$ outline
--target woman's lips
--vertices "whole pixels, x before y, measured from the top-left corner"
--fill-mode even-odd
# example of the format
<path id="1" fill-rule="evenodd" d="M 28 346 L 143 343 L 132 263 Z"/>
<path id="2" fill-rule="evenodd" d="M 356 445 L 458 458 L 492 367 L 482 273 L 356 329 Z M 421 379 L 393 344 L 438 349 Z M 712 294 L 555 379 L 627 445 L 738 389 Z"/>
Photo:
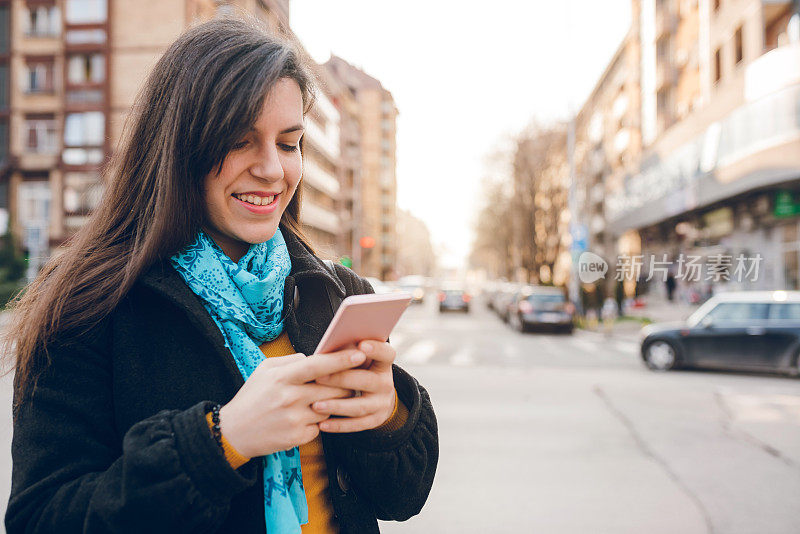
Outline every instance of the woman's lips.
<path id="1" fill-rule="evenodd" d="M 280 197 L 280 194 L 276 194 L 271 204 L 258 206 L 241 200 L 232 195 L 231 196 L 236 202 L 248 210 L 254 213 L 259 214 L 267 214 L 271 213 L 277 209 Z"/>

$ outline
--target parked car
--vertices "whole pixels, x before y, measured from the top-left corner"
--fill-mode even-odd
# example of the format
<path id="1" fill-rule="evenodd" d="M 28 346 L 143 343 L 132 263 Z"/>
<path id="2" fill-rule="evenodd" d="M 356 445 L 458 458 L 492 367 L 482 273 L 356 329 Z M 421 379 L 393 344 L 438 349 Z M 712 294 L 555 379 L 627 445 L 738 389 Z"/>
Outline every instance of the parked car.
<path id="1" fill-rule="evenodd" d="M 506 283 L 501 285 L 494 294 L 492 300 L 492 308 L 504 322 L 508 322 L 508 308 L 510 303 L 514 297 L 514 295 L 520 288 L 519 284 L 510 283 Z"/>
<path id="2" fill-rule="evenodd" d="M 572 333 L 574 328 L 573 321 L 574 307 L 566 298 L 563 290 L 557 287 L 537 286 L 525 286 L 515 293 L 508 306 L 508 323 L 517 331 L 524 332 L 534 328 L 559 331 L 568 333 Z"/>
<path id="3" fill-rule="evenodd" d="M 653 324 L 642 328 L 641 354 L 645 365 L 654 370 L 667 370 L 682 366 L 732 369 L 775 370 L 797 374 L 800 370 L 797 357 L 800 352 L 800 291 L 751 291 L 722 293 L 711 298 L 699 308 L 685 321 L 672 323 Z"/>
<path id="4" fill-rule="evenodd" d="M 456 285 L 446 285 L 441 288 L 438 293 L 439 307 L 440 312 L 452 310 L 462 311 L 466 313 L 469 312 L 471 296 L 463 287 Z"/>
<path id="5" fill-rule="evenodd" d="M 426 281 L 424 277 L 416 275 L 410 275 L 400 278 L 397 282 L 397 286 L 400 290 L 408 292 L 412 295 L 412 299 L 411 303 L 423 303 L 424 301 Z"/>

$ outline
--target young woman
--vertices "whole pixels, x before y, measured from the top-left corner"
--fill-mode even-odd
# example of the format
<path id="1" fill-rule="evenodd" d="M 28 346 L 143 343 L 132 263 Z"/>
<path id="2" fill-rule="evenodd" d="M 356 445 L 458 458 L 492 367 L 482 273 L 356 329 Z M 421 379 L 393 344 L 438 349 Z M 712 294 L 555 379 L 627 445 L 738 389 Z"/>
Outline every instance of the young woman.
<path id="1" fill-rule="evenodd" d="M 104 199 L 64 253 L 50 261 L 16 304 L 10 340 L 16 354 L 12 488 L 5 521 L 7 532 L 114 532 L 357 533 L 378 532 L 377 520 L 404 520 L 419 512 L 430 492 L 438 457 L 437 425 L 428 394 L 411 376 L 392 363 L 396 352 L 387 342 L 365 341 L 353 349 L 309 357 L 334 314 L 328 291 L 340 296 L 373 292 L 366 281 L 338 264 L 332 271 L 315 255 L 299 227 L 304 115 L 312 103 L 311 77 L 294 47 L 267 35 L 251 22 L 216 19 L 185 32 L 159 60 L 138 99 L 115 162 L 108 169 Z"/>

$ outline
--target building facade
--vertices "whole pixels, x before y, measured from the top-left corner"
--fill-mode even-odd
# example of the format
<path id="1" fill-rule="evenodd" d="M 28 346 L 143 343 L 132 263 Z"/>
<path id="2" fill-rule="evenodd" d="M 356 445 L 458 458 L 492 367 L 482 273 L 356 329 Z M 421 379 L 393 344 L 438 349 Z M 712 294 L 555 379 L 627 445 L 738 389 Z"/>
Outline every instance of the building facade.
<path id="1" fill-rule="evenodd" d="M 614 254 L 642 255 L 646 272 L 648 258 L 676 262 L 681 257 L 695 257 L 706 267 L 721 260 L 727 262 L 720 274 L 709 278 L 705 273 L 688 281 L 687 286 L 701 286 L 702 290 L 800 288 L 800 77 L 800 16 L 797 2 L 756 0 L 633 0 L 633 46 L 638 48 L 638 64 L 629 66 L 628 76 L 639 81 L 639 103 L 630 114 L 638 116 L 641 144 L 624 149 L 623 157 L 634 163 L 604 179 L 603 224 Z M 755 261 L 758 275 L 745 279 L 732 277 L 737 257 Z M 615 157 L 596 158 L 599 166 L 612 165 Z M 591 97 L 584 109 L 596 109 Z"/>
<path id="2" fill-rule="evenodd" d="M 349 167 L 345 169 L 345 190 L 349 193 L 345 202 L 350 202 L 356 215 L 355 224 L 350 226 L 354 241 L 357 236 L 357 245 L 353 247 L 354 268 L 363 276 L 373 276 L 384 280 L 396 278 L 395 266 L 397 261 L 396 194 L 396 120 L 398 112 L 391 94 L 379 81 L 338 57 L 334 56 L 323 66 L 346 94 L 339 99 L 342 109 L 350 108 L 348 135 L 341 140 L 343 151 L 347 152 Z"/>
<path id="3" fill-rule="evenodd" d="M 2 0 L 0 4 L 0 226 L 10 226 L 30 258 L 30 275 L 34 276 L 45 259 L 82 226 L 103 195 L 104 179 L 100 170 L 118 144 L 128 114 L 143 79 L 167 47 L 186 28 L 203 20 L 246 12 L 265 22 L 273 33 L 294 39 L 289 25 L 289 0 L 202 0 L 170 1 L 140 0 Z M 305 138 L 303 221 L 306 232 L 322 254 L 336 258 L 341 240 L 341 217 L 336 205 L 340 196 L 340 170 L 339 113 L 326 92 L 319 89 L 315 107 L 308 113 Z M 325 71 L 309 61 L 323 77 Z"/>

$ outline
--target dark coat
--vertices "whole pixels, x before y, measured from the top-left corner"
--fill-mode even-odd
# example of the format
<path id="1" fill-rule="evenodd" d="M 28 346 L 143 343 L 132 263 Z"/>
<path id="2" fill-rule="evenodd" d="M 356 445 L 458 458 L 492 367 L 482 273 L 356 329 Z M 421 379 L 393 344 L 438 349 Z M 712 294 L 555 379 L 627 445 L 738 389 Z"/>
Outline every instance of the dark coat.
<path id="1" fill-rule="evenodd" d="M 33 400 L 23 405 L 14 422 L 12 490 L 5 519 L 7 533 L 72 532 L 198 533 L 203 532 L 265 533 L 263 473 L 255 459 L 236 470 L 230 467 L 208 429 L 205 414 L 213 403 L 227 404 L 244 382 L 219 330 L 199 300 L 166 260 L 149 269 L 112 313 L 87 335 L 59 342 L 50 349 L 52 363 L 40 379 Z M 394 365 L 394 379 L 399 398 L 410 409 L 407 423 L 399 430 L 385 434 L 370 430 L 349 434 L 322 434 L 333 509 L 343 534 L 378 532 L 377 519 L 402 521 L 418 513 L 428 497 L 438 459 L 437 423 L 428 393 L 406 372 Z M 286 278 L 284 296 L 285 328 L 295 351 L 311 355 L 332 317 L 325 284 L 341 296 L 373 292 L 370 284 L 347 268 L 337 264 L 338 280 L 296 237 L 284 231 L 292 262 L 291 274 Z M 299 293 L 298 310 L 292 304 Z"/>

